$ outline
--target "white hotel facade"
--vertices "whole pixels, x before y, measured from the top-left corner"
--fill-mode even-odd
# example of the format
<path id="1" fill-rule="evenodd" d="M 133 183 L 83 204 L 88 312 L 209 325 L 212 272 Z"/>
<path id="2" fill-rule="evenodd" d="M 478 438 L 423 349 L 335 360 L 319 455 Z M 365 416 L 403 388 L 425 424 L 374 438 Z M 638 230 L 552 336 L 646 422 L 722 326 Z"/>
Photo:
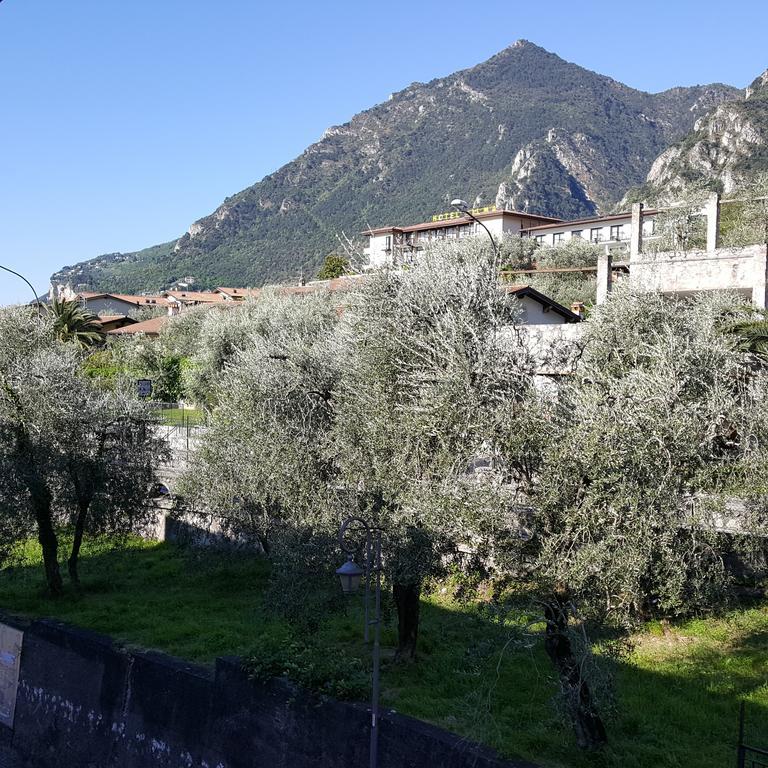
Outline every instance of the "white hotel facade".
<path id="1" fill-rule="evenodd" d="M 577 238 L 605 246 L 606 252 L 629 252 L 633 228 L 633 212 L 567 221 L 553 217 L 489 207 L 472 210 L 473 215 L 498 239 L 506 235 L 516 234 L 522 237 L 530 237 L 543 245 L 556 245 Z M 480 225 L 464 214 L 456 212 L 437 215 L 429 222 L 406 226 L 391 226 L 367 230 L 361 234 L 370 238 L 365 252 L 370 269 L 408 264 L 422 248 L 436 241 L 458 239 L 479 234 L 487 236 Z M 641 215 L 642 240 L 654 239 L 657 209 L 645 209 Z"/>
<path id="2" fill-rule="evenodd" d="M 732 291 L 750 299 L 756 307 L 768 308 L 768 246 L 764 243 L 741 247 L 722 248 L 720 242 L 720 212 L 722 204 L 739 201 L 722 201 L 717 193 L 712 193 L 699 212 L 705 223 L 707 244 L 695 250 L 678 249 L 666 252 L 646 245 L 657 239 L 656 225 L 661 209 L 649 209 L 636 202 L 630 212 L 567 221 L 535 214 L 489 208 L 472 210 L 473 215 L 490 231 L 495 240 L 509 234 L 532 238 L 543 245 L 557 245 L 577 238 L 603 246 L 595 267 L 597 281 L 597 303 L 605 302 L 615 277 L 624 276 L 641 289 L 679 296 L 690 295 L 703 291 Z M 435 215 L 432 221 L 404 227 L 385 227 L 364 231 L 369 240 L 366 251 L 369 269 L 391 266 L 397 267 L 412 262 L 419 251 L 431 242 L 486 234 L 471 217 L 461 213 Z"/>
<path id="3" fill-rule="evenodd" d="M 460 213 L 445 213 L 433 217 L 432 221 L 403 227 L 393 226 L 372 229 L 361 233 L 370 239 L 365 252 L 371 269 L 387 266 L 398 266 L 411 263 L 417 252 L 434 241 L 459 239 L 480 234 L 487 236 L 480 226 L 468 216 Z M 496 239 L 508 234 L 519 234 L 532 227 L 557 223 L 560 219 L 515 211 L 498 210 L 493 206 L 473 210 L 473 215 L 484 224 Z"/>

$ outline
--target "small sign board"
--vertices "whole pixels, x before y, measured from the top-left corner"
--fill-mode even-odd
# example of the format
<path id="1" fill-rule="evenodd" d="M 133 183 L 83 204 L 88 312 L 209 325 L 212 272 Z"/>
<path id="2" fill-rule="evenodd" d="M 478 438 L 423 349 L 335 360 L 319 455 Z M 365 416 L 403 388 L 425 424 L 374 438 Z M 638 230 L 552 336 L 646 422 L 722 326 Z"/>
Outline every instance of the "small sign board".
<path id="1" fill-rule="evenodd" d="M 142 399 L 146 399 L 152 396 L 153 386 L 152 380 L 148 379 L 139 379 L 137 382 L 137 391 L 138 397 Z"/>
<path id="2" fill-rule="evenodd" d="M 446 221 L 455 219 L 462 218 L 466 215 L 464 211 L 459 211 L 457 210 L 434 215 L 432 217 L 432 222 Z M 486 213 L 495 212 L 498 208 L 494 205 L 488 205 L 490 206 L 478 207 L 469 210 L 469 214 L 476 215 Z"/>
<path id="3" fill-rule="evenodd" d="M 0 623 L 0 723 L 13 729 L 15 707 L 16 703 L 23 635 L 22 631 Z"/>

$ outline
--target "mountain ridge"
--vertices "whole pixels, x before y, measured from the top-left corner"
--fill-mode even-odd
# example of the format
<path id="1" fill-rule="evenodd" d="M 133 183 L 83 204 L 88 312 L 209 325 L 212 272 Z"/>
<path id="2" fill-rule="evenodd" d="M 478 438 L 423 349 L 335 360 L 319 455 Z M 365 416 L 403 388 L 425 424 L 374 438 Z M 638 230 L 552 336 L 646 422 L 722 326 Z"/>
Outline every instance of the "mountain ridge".
<path id="1" fill-rule="evenodd" d="M 133 253 L 104 255 L 57 272 L 52 280 L 95 289 L 157 290 L 191 275 L 199 287 L 227 284 L 255 285 L 292 278 L 316 268 L 343 232 L 350 237 L 370 225 L 413 223 L 447 207 L 451 197 L 464 197 L 480 204 L 497 204 L 567 218 L 610 210 L 629 187 L 643 181 L 655 157 L 692 128 L 696 119 L 740 91 L 722 84 L 673 88 L 651 95 L 566 61 L 528 41 L 518 41 L 481 63 L 426 83 L 415 82 L 345 122 L 331 126 L 299 156 L 256 183 L 226 198 L 212 214 L 196 220 L 178 240 Z"/>
<path id="2" fill-rule="evenodd" d="M 747 185 L 759 174 L 768 174 L 768 70 L 764 70 L 744 91 L 742 98 L 723 102 L 697 121 L 687 135 L 661 153 L 652 164 L 644 184 L 630 191 L 623 201 L 642 200 L 656 204 L 666 204 L 705 189 L 729 194 Z"/>

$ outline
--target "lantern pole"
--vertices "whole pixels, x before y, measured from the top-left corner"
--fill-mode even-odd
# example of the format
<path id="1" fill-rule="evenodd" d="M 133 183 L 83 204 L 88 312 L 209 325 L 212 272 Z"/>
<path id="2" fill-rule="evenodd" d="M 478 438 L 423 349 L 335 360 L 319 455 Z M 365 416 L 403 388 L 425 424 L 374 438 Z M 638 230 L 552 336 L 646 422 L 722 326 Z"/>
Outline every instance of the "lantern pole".
<path id="1" fill-rule="evenodd" d="M 451 206 L 467 216 L 484 229 L 490 239 L 496 263 L 496 267 L 500 266 L 501 259 L 499 250 L 495 239 L 486 225 L 473 214 L 466 201 L 459 199 L 455 199 L 451 201 Z"/>
<path id="2" fill-rule="evenodd" d="M 351 516 L 342 523 L 339 533 L 339 542 L 343 551 L 352 556 L 359 548 L 345 541 L 345 536 L 351 524 L 356 523 L 365 529 L 365 558 L 364 591 L 365 614 L 364 637 L 365 642 L 369 643 L 369 626 L 374 625 L 374 640 L 372 654 L 373 667 L 372 672 L 370 751 L 370 768 L 378 768 L 379 700 L 380 690 L 380 643 L 381 621 L 381 573 L 382 569 L 381 548 L 381 529 L 372 527 L 367 521 L 359 517 Z M 375 599 L 374 619 L 370 619 L 370 593 L 373 588 Z"/>

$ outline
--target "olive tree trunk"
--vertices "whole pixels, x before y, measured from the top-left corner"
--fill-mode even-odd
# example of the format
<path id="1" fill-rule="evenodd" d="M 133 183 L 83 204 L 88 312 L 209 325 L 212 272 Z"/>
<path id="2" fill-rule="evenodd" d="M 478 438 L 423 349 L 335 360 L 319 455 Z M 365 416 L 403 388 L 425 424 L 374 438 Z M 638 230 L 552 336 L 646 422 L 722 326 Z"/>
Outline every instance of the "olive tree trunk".
<path id="1" fill-rule="evenodd" d="M 597 749 L 607 742 L 607 736 L 604 724 L 596 711 L 591 693 L 587 682 L 584 678 L 579 660 L 574 653 L 568 633 L 568 622 L 569 612 L 567 603 L 561 594 L 551 596 L 544 609 L 546 622 L 545 639 L 545 649 L 557 671 L 561 688 L 564 695 L 568 712 L 573 724 L 578 745 L 583 749 Z"/>
<path id="2" fill-rule="evenodd" d="M 38 527 L 38 540 L 41 546 L 47 585 L 52 596 L 60 596 L 63 591 L 63 584 L 58 561 L 58 540 L 52 523 L 50 494 L 46 491 L 43 495 L 32 494 L 32 502 Z"/>
<path id="3" fill-rule="evenodd" d="M 58 542 L 53 523 L 52 496 L 39 471 L 34 449 L 28 436 L 22 428 L 17 431 L 18 449 L 22 461 L 24 482 L 30 495 L 30 502 L 35 518 L 38 530 L 38 538 L 42 551 L 45 576 L 49 591 L 52 596 L 60 596 L 63 591 L 63 583 L 58 562 Z"/>
<path id="4" fill-rule="evenodd" d="M 398 615 L 398 645 L 395 660 L 409 662 L 415 660 L 419 624 L 420 604 L 420 594 L 421 588 L 419 584 L 411 584 L 407 585 L 395 583 L 393 587 L 393 595 Z"/>
<path id="5" fill-rule="evenodd" d="M 71 581 L 74 585 L 79 587 L 80 583 L 78 569 L 78 561 L 84 533 L 86 519 L 90 503 L 89 501 L 80 501 L 78 507 L 78 514 L 76 520 L 71 551 L 67 562 L 69 575 Z"/>

